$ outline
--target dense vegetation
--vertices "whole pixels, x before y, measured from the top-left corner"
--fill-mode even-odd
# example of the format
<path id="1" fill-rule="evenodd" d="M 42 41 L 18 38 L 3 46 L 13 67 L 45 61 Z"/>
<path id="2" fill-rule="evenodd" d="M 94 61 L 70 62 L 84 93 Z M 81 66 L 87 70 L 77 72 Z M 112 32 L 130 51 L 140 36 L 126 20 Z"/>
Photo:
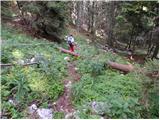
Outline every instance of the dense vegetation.
<path id="1" fill-rule="evenodd" d="M 90 119 L 93 118 L 119 118 L 123 119 L 130 118 L 159 118 L 159 77 L 154 74 L 159 72 L 159 61 L 157 57 L 159 45 L 157 44 L 159 35 L 157 28 L 159 29 L 158 16 L 158 1 L 148 1 L 120 2 L 114 1 L 110 2 L 80 1 L 76 2 L 44 1 L 34 2 L 36 1 L 2 1 L 2 16 L 1 35 L 2 39 L 1 56 L 1 64 L 12 64 L 12 66 L 1 66 L 1 105 L 2 109 L 1 114 L 1 118 L 29 118 L 27 108 L 34 103 L 40 108 L 53 108 L 53 118 L 66 118 L 66 113 L 54 110 L 54 104 L 62 96 L 65 91 L 66 86 L 64 83 L 67 76 L 68 78 L 68 64 L 75 64 L 77 74 L 81 76 L 78 81 L 72 81 L 71 90 L 71 103 L 75 110 L 72 118 Z M 61 47 L 68 49 L 64 36 L 71 33 L 74 35 L 77 44 L 75 52 L 80 54 L 80 57 L 76 57 L 61 52 L 57 47 Z M 108 65 L 108 61 L 112 61 L 123 64 L 133 64 L 135 70 L 127 74 L 112 68 Z M 145 56 L 143 64 L 127 58 L 126 52 L 129 48 L 133 55 Z M 36 64 L 22 66 L 22 64 L 26 64 L 33 59 Z M 108 51 L 98 47 L 104 45 L 108 47 Z M 88 28 L 85 32 L 83 25 L 87 24 Z M 98 35 L 102 29 L 103 35 L 98 37 Z M 116 50 L 121 50 L 123 54 L 113 51 Z M 66 56 L 70 58 L 70 61 L 65 60 Z M 100 15 L 102 15 L 101 22 L 99 19 Z M 71 23 L 77 26 L 73 28 Z"/>

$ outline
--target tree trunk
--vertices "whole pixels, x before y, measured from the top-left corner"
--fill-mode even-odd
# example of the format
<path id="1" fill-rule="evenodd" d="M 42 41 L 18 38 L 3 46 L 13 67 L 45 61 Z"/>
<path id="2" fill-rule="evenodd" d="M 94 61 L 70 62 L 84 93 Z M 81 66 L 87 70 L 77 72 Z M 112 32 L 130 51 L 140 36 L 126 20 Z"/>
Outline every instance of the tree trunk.
<path id="1" fill-rule="evenodd" d="M 62 48 L 58 48 L 59 50 L 65 53 L 67 53 L 77 57 L 80 56 L 79 54 L 72 52 L 68 50 Z"/>
<path id="2" fill-rule="evenodd" d="M 111 1 L 109 2 L 108 2 L 106 7 L 107 9 L 106 14 L 107 12 L 106 18 L 107 22 L 106 20 L 107 24 L 106 31 L 107 31 L 108 39 L 107 40 L 109 45 L 112 46 L 113 46 L 114 41 L 113 28 L 114 30 L 115 20 L 115 10 L 116 6 L 115 5 L 115 1 Z"/>
<path id="3" fill-rule="evenodd" d="M 26 20 L 24 16 L 24 12 L 22 10 L 20 6 L 19 1 L 17 1 L 17 6 L 19 10 L 20 15 L 24 25 L 25 23 L 26 25 Z M 20 13 L 20 11 L 21 11 L 21 12 Z"/>
<path id="4" fill-rule="evenodd" d="M 151 57 L 152 52 L 154 48 L 154 45 L 151 45 L 148 49 L 147 56 L 150 57 Z"/>
<path id="5" fill-rule="evenodd" d="M 157 58 L 157 56 L 159 52 L 159 45 L 157 44 L 153 54 L 152 59 L 155 58 Z"/>
<path id="6" fill-rule="evenodd" d="M 1 67 L 7 67 L 14 66 L 14 64 L 0 64 Z M 22 64 L 22 66 L 26 66 L 31 65 L 38 64 L 38 62 L 32 62 L 34 63 L 30 63 Z"/>
<path id="7" fill-rule="evenodd" d="M 78 33 L 80 31 L 81 21 L 81 15 L 82 11 L 81 8 L 82 10 L 83 1 L 77 1 L 77 17 L 76 24 Z"/>
<path id="8" fill-rule="evenodd" d="M 95 18 L 94 19 L 95 15 L 95 2 L 93 1 L 91 9 L 92 9 L 91 12 L 91 34 L 95 35 L 93 34 L 95 34 L 95 30 L 94 26 Z"/>
<path id="9" fill-rule="evenodd" d="M 127 73 L 133 71 L 134 69 L 134 68 L 131 64 L 125 65 L 126 64 L 121 64 L 114 62 L 109 61 L 108 64 L 111 68 L 119 70 Z"/>

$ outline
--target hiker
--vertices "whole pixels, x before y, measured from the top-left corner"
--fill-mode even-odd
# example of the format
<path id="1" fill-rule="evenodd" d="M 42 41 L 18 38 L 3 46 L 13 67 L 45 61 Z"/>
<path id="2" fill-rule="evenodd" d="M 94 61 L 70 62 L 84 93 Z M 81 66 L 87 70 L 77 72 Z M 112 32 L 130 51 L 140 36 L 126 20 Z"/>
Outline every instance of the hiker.
<path id="1" fill-rule="evenodd" d="M 75 45 L 74 41 L 74 37 L 71 35 L 70 34 L 67 38 L 67 42 L 69 45 L 71 53 L 72 52 L 74 52 L 74 45 Z"/>

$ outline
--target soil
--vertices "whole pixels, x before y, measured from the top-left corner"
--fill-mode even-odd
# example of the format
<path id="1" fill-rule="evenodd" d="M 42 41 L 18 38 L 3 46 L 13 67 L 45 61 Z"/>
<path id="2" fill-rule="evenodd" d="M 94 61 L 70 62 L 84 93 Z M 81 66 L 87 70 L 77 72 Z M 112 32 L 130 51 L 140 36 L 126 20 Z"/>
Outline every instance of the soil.
<path id="1" fill-rule="evenodd" d="M 56 103 L 55 107 L 53 107 L 57 110 L 56 111 L 60 112 L 64 112 L 65 116 L 67 113 L 71 113 L 75 111 L 74 109 L 74 105 L 73 107 L 71 100 L 72 93 L 70 85 L 73 85 L 71 84 L 80 80 L 80 74 L 77 73 L 75 69 L 75 63 L 69 63 L 68 66 L 68 76 L 65 80 L 64 78 L 64 86 L 65 86 L 64 88 L 64 92 L 62 96 L 60 96 Z"/>
<path id="2" fill-rule="evenodd" d="M 144 64 L 145 62 L 145 55 L 134 55 L 130 56 L 131 55 L 127 56 L 127 59 L 131 61 L 135 62 L 139 64 Z"/>
<path id="3" fill-rule="evenodd" d="M 19 20 L 12 21 L 8 23 L 7 24 L 12 27 L 16 28 L 21 29 L 21 33 L 22 31 L 23 33 L 33 37 L 35 37 L 39 39 L 45 38 L 46 39 L 49 41 L 54 42 L 60 43 L 62 41 L 60 39 L 55 37 L 56 36 L 51 35 L 43 34 L 38 33 L 36 30 L 31 27 L 30 28 L 30 24 L 29 26 L 28 24 L 23 22 L 22 20 L 18 19 Z"/>

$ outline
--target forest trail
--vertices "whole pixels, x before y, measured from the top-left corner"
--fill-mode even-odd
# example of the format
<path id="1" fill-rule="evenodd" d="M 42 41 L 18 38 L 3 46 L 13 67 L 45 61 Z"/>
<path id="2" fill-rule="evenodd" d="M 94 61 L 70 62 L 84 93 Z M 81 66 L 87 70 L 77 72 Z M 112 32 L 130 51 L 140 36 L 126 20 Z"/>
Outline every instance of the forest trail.
<path id="1" fill-rule="evenodd" d="M 75 67 L 76 62 L 75 61 L 72 63 L 68 63 L 67 68 L 68 66 L 68 76 L 63 80 L 64 86 L 64 92 L 62 96 L 60 96 L 56 103 L 56 107 L 55 105 L 56 111 L 60 112 L 64 112 L 65 115 L 72 113 L 75 111 L 71 101 L 72 101 L 71 98 L 72 93 L 71 88 L 71 87 L 73 83 L 78 81 L 79 79 L 80 81 L 80 74 L 77 73 L 75 69 L 76 65 Z"/>

